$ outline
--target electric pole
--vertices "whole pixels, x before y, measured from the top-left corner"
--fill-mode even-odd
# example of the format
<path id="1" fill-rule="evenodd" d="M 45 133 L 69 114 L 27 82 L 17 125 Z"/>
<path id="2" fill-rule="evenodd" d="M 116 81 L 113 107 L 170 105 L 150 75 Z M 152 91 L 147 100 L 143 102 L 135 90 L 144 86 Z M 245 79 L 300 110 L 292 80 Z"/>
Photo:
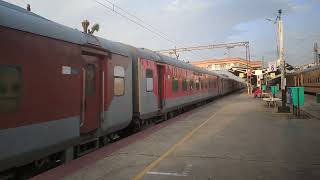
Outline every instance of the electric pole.
<path id="1" fill-rule="evenodd" d="M 282 101 L 282 106 L 279 106 L 278 108 L 278 112 L 290 112 L 290 107 L 286 106 L 286 81 L 285 77 L 286 65 L 284 57 L 284 53 L 283 36 L 283 23 L 281 18 L 282 10 L 280 10 L 282 9 L 278 10 L 278 19 L 277 23 L 279 39 L 279 55 L 281 70 L 281 83 Z"/>

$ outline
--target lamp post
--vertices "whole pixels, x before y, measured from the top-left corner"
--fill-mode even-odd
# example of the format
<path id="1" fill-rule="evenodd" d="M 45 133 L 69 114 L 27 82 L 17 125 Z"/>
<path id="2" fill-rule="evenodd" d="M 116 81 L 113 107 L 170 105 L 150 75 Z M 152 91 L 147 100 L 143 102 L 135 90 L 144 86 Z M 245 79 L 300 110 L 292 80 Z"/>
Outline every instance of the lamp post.
<path id="1" fill-rule="evenodd" d="M 282 106 L 279 106 L 278 108 L 278 112 L 286 112 L 284 113 L 290 112 L 290 107 L 286 106 L 286 85 L 286 80 L 285 76 L 286 66 L 284 56 L 283 36 L 283 23 L 281 17 L 282 11 L 281 9 L 279 10 L 278 11 L 277 25 L 279 40 L 279 55 L 281 70 L 281 83 L 282 101 Z"/>

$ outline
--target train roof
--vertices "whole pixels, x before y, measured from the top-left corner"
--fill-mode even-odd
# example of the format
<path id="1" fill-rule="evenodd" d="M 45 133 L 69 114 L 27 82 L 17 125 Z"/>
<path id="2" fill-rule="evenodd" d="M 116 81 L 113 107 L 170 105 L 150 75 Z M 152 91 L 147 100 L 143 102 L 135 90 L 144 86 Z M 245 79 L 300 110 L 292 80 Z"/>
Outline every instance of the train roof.
<path id="1" fill-rule="evenodd" d="M 315 65 L 311 67 L 306 69 L 303 69 L 302 72 L 307 72 L 316 70 L 320 69 L 320 65 Z"/>
<path id="2" fill-rule="evenodd" d="M 8 3 L 0 0 L 0 25 L 11 28 L 40 35 L 53 38 L 70 42 L 78 44 L 82 44 L 85 43 L 84 38 L 84 34 L 79 31 L 62 25 L 49 20 L 35 14 L 17 6 Z"/>
<path id="3" fill-rule="evenodd" d="M 26 10 L 26 9 L 23 8 L 9 3 L 4 1 L 0 0 L 0 6 L 7 7 L 7 8 L 15 10 L 21 13 L 23 13 L 38 17 L 49 21 L 49 20 L 34 13 Z"/>
<path id="4" fill-rule="evenodd" d="M 192 65 L 183 61 L 178 60 L 164 55 L 162 54 L 157 53 L 160 57 L 163 63 L 169 64 L 179 67 L 195 71 L 202 73 L 204 73 L 212 75 L 219 76 L 218 74 L 211 71 L 209 71 L 205 69 Z M 222 76 L 221 78 L 223 78 Z"/>
<path id="5" fill-rule="evenodd" d="M 39 35 L 51 38 L 73 43 L 78 44 L 93 44 L 107 49 L 112 52 L 128 56 L 129 54 L 127 48 L 123 44 L 115 42 L 87 34 L 80 31 L 60 24 L 47 19 L 36 14 L 28 11 L 22 8 L 0 0 L 0 26 L 8 27 L 14 29 Z"/>
<path id="6" fill-rule="evenodd" d="M 86 34 L 76 29 L 71 28 L 52 21 L 45 18 L 18 6 L 0 0 L 0 26 L 8 27 L 10 28 L 35 34 L 64 41 L 82 45 L 83 44 L 92 44 L 103 48 L 111 52 L 127 56 L 137 55 L 144 58 L 164 63 L 173 65 L 179 67 L 184 68 L 202 73 L 219 76 L 219 75 L 211 71 L 206 70 L 192 65 L 161 54 L 155 52 L 151 50 L 143 48 L 138 48 L 125 44 L 105 39 L 88 34 Z M 219 77 L 224 78 L 223 75 Z"/>
<path id="7" fill-rule="evenodd" d="M 292 72 L 288 72 L 287 74 L 291 75 L 300 74 L 298 73 L 308 72 L 316 70 L 320 70 L 320 65 L 315 65 L 306 69 L 299 70 Z"/>
<path id="8" fill-rule="evenodd" d="M 235 75 L 227 70 L 218 70 L 220 71 L 215 71 L 216 73 L 222 76 L 225 76 L 226 78 L 234 80 L 240 82 L 245 83 L 245 80 Z"/>

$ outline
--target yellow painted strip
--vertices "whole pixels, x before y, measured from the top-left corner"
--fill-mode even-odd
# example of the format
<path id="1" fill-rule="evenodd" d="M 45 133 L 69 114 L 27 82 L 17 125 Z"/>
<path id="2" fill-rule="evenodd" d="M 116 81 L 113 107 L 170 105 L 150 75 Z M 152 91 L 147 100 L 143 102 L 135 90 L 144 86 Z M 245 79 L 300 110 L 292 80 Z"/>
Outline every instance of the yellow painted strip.
<path id="1" fill-rule="evenodd" d="M 134 175 L 133 180 L 139 180 L 147 173 L 156 166 L 164 159 L 174 151 L 178 146 L 182 144 L 191 137 L 196 132 L 210 120 L 218 113 L 215 113 L 212 115 L 206 120 L 190 132 L 183 138 L 177 142 L 169 149 L 164 153 L 157 159 L 147 166 L 140 172 L 135 176 Z"/>

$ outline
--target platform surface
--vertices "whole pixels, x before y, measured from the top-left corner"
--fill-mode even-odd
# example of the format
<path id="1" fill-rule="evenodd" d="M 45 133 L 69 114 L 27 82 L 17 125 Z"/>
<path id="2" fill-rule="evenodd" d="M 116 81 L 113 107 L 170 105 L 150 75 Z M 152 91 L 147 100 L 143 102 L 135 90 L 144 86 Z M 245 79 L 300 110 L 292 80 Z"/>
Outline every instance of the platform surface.
<path id="1" fill-rule="evenodd" d="M 305 94 L 305 104 L 302 108 L 303 112 L 304 111 L 314 118 L 315 118 L 319 120 L 320 120 L 320 103 L 317 103 L 316 98 L 316 96 L 315 95 L 311 95 Z"/>
<path id="2" fill-rule="evenodd" d="M 211 103 L 162 124 L 156 125 L 162 127 L 146 130 L 150 133 L 141 136 L 137 135 L 121 141 L 122 145 L 120 149 L 113 152 L 103 149 L 93 153 L 87 157 L 81 158 L 36 177 L 35 179 L 54 179 L 58 177 L 67 180 L 76 180 L 80 179 L 87 180 L 121 179 L 125 180 L 130 179 L 160 180 L 164 179 L 185 180 L 213 180 L 234 179 L 238 180 L 257 179 L 277 179 L 281 180 L 310 179 L 320 179 L 320 121 L 316 119 L 293 119 L 289 114 L 277 114 L 275 108 L 267 108 L 265 102 L 258 98 L 254 98 L 242 93 L 237 93 L 218 99 Z"/>

